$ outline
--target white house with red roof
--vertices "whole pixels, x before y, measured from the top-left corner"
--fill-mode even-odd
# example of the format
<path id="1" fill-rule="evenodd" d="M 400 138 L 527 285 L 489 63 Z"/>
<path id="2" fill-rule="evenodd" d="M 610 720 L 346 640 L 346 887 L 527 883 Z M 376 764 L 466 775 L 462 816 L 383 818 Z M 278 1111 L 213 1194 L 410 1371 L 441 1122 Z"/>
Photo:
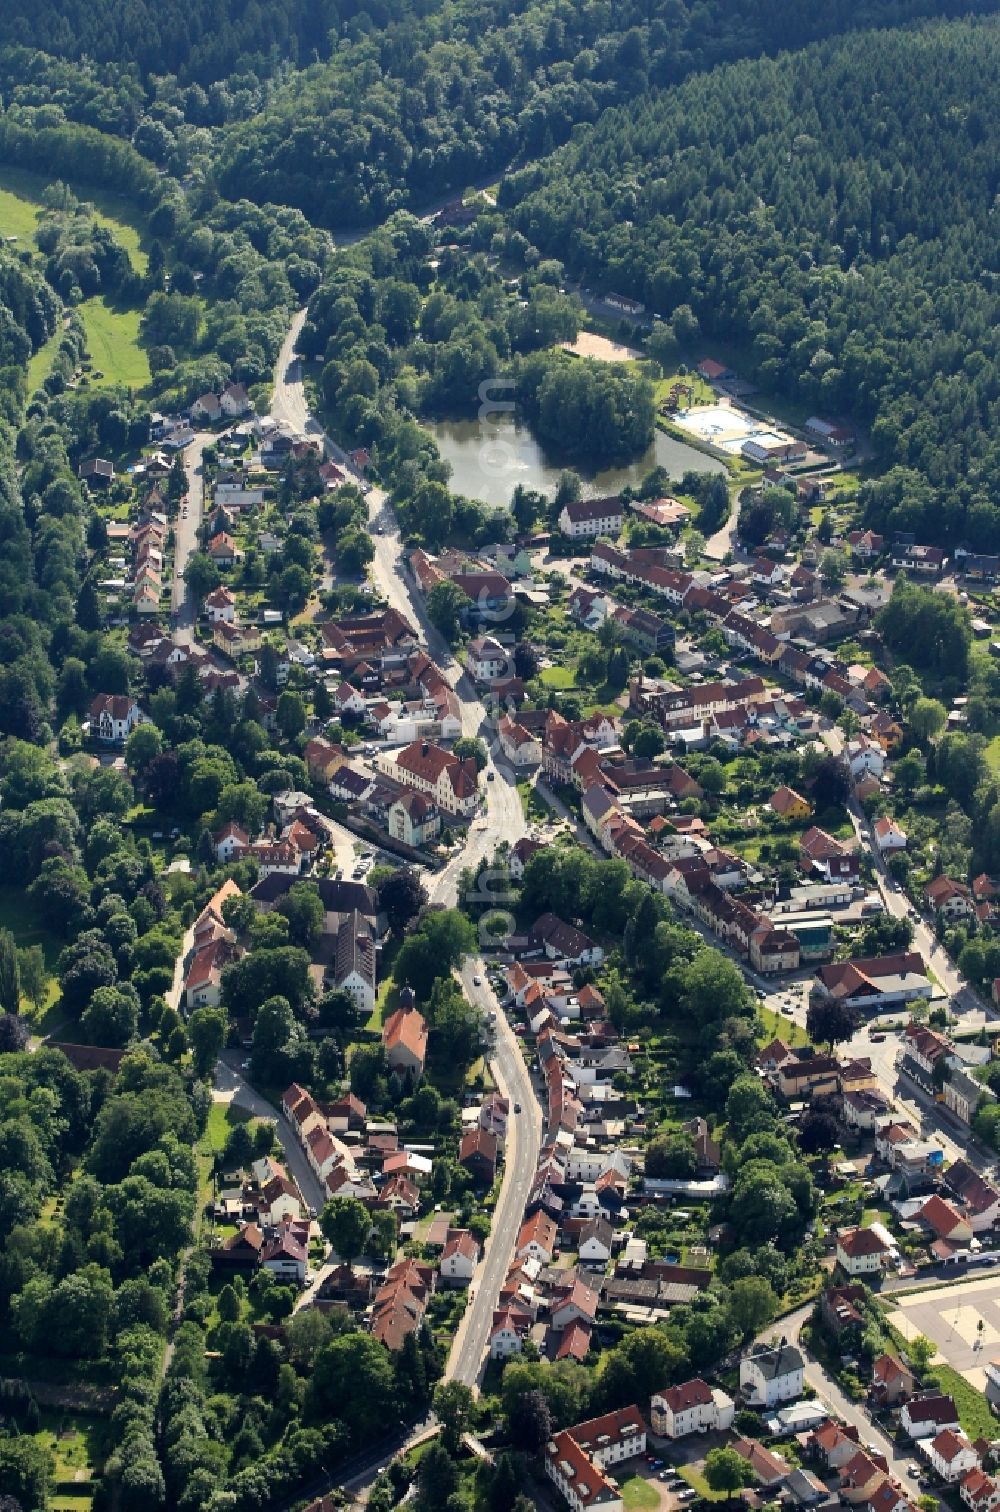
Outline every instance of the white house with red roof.
<path id="1" fill-rule="evenodd" d="M 977 1466 L 964 1475 L 959 1486 L 959 1495 L 964 1504 L 973 1512 L 991 1512 L 1000 1502 L 1000 1486 L 995 1479 Z"/>
<path id="2" fill-rule="evenodd" d="M 479 1241 L 467 1230 L 451 1231 L 443 1250 L 439 1266 L 442 1277 L 454 1285 L 466 1286 L 471 1282 L 479 1262 L 481 1251 Z"/>
<path id="3" fill-rule="evenodd" d="M 979 1466 L 979 1457 L 973 1445 L 962 1430 L 948 1427 L 920 1446 L 931 1466 L 944 1481 L 951 1484 L 961 1481 L 964 1476 Z"/>
<path id="4" fill-rule="evenodd" d="M 278 1279 L 292 1281 L 302 1285 L 305 1279 L 307 1270 L 307 1252 L 305 1246 L 286 1229 L 272 1240 L 266 1241 L 261 1253 L 260 1267 L 267 1270 Z"/>
<path id="5" fill-rule="evenodd" d="M 204 599 L 204 608 L 210 623 L 224 622 L 232 625 L 235 621 L 235 600 L 229 589 L 224 585 L 220 585 Z"/>
<path id="6" fill-rule="evenodd" d="M 587 1512 L 591 1508 L 600 1508 L 602 1512 L 622 1512 L 624 1504 L 617 1482 L 607 1474 L 607 1469 L 644 1453 L 646 1448 L 646 1427 L 638 1408 L 634 1406 L 616 1411 L 556 1434 L 547 1444 L 545 1450 L 545 1470 L 574 1512 Z"/>
<path id="7" fill-rule="evenodd" d="M 528 1337 L 532 1324 L 531 1316 L 525 1309 L 516 1305 L 509 1305 L 494 1312 L 490 1338 L 490 1359 L 506 1359 L 521 1352 L 524 1339 Z"/>
<path id="8" fill-rule="evenodd" d="M 405 786 L 430 796 L 442 811 L 455 816 L 469 818 L 476 812 L 479 802 L 478 772 L 474 758 L 461 759 L 427 740 L 416 740 L 395 753 L 387 753 L 379 758 L 379 769 Z"/>
<path id="9" fill-rule="evenodd" d="M 90 734 L 101 743 L 123 745 L 132 731 L 143 722 L 143 714 L 137 702 L 127 695 L 104 694 L 97 694 L 90 707 L 89 714 Z"/>
<path id="10" fill-rule="evenodd" d="M 891 1249 L 873 1228 L 850 1228 L 838 1233 L 836 1252 L 837 1261 L 845 1272 L 850 1276 L 879 1274 L 888 1262 Z"/>
<path id="11" fill-rule="evenodd" d="M 651 1398 L 650 1422 L 654 1433 L 661 1436 L 677 1439 L 692 1433 L 727 1430 L 732 1425 L 735 1409 L 734 1401 L 723 1391 L 711 1388 L 699 1377 L 668 1388 Z"/>

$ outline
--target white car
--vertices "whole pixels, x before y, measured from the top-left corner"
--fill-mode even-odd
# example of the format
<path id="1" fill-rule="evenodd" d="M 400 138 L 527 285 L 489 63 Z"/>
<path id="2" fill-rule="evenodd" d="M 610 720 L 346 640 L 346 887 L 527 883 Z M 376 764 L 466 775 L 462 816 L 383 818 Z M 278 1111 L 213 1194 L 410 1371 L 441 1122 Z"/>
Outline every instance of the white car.
<path id="1" fill-rule="evenodd" d="M 478 974 L 473 976 L 473 981 L 474 985 L 478 987 L 482 986 L 482 977 Z"/>

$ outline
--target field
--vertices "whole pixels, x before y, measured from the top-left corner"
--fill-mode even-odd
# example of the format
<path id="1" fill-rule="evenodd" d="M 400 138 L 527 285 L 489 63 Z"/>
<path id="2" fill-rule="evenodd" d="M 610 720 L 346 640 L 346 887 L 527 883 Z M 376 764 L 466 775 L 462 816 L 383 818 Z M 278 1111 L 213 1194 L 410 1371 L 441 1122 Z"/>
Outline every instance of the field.
<path id="1" fill-rule="evenodd" d="M 147 358 L 138 341 L 140 310 L 115 308 L 100 296 L 85 300 L 78 308 L 85 326 L 89 351 L 93 362 L 92 385 L 142 388 L 151 381 Z M 41 212 L 46 181 L 42 176 L 9 167 L 0 169 L 0 236 L 16 236 L 18 244 L 31 249 L 38 216 Z M 79 188 L 80 196 L 94 204 L 95 219 L 112 231 L 139 273 L 145 272 L 149 262 L 142 245 L 143 221 L 123 197 Z M 39 387 L 48 373 L 62 333 L 60 328 L 35 355 L 29 365 L 27 378 L 29 394 Z"/>
<path id="2" fill-rule="evenodd" d="M 13 235 L 26 242 L 31 240 L 42 204 L 42 195 L 50 181 L 43 176 L 23 169 L 3 165 L 0 169 L 0 235 Z M 79 198 L 93 205 L 96 220 L 110 229 L 128 253 L 133 265 L 140 274 L 146 274 L 148 258 L 142 244 L 146 234 L 144 220 L 127 198 L 109 191 L 70 184 Z"/>
<path id="3" fill-rule="evenodd" d="M 109 305 L 103 297 L 98 296 L 83 302 L 79 308 L 86 328 L 88 347 L 93 363 L 92 383 L 98 386 L 113 385 L 141 388 L 150 382 L 150 371 L 146 355 L 138 343 L 140 311 L 136 310 L 118 310 Z M 104 376 L 98 378 L 93 375 L 99 372 Z"/>

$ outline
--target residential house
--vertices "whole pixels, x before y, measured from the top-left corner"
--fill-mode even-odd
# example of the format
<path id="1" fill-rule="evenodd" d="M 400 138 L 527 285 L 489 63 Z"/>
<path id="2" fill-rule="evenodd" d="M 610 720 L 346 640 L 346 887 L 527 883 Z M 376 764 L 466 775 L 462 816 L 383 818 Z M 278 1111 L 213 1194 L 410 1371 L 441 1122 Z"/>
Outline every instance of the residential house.
<path id="1" fill-rule="evenodd" d="M 388 833 L 394 838 L 413 848 L 419 848 L 435 840 L 441 832 L 441 816 L 437 806 L 432 799 L 419 792 L 409 791 L 401 794 L 393 801 L 388 810 Z"/>
<path id="2" fill-rule="evenodd" d="M 93 737 L 105 744 L 124 745 L 129 735 L 143 720 L 143 714 L 136 701 L 127 695 L 98 694 L 91 703 L 89 711 L 89 722 L 90 732 Z"/>
<path id="3" fill-rule="evenodd" d="M 802 795 L 786 785 L 781 785 L 770 797 L 768 801 L 771 808 L 780 818 L 792 821 L 804 821 L 812 815 L 812 806 Z"/>
<path id="4" fill-rule="evenodd" d="M 860 869 L 858 856 L 853 850 L 824 831 L 814 826 L 803 833 L 799 840 L 800 862 L 804 869 L 816 871 L 829 882 L 844 880 L 852 882 L 857 881 Z"/>
<path id="5" fill-rule="evenodd" d="M 1000 1502 L 1000 1486 L 993 1477 L 977 1467 L 968 1471 L 962 1478 L 959 1487 L 959 1494 L 962 1501 L 972 1512 L 991 1512 Z"/>
<path id="6" fill-rule="evenodd" d="M 867 1504 L 886 1478 L 887 1463 L 881 1455 L 876 1457 L 859 1448 L 840 1469 L 840 1497 L 846 1505 L 860 1506 Z"/>
<path id="7" fill-rule="evenodd" d="M 469 642 L 466 654 L 468 668 L 474 680 L 480 683 L 492 683 L 507 672 L 511 658 L 507 649 L 492 637 L 478 637 Z"/>
<path id="8" fill-rule="evenodd" d="M 873 1228 L 851 1228 L 838 1233 L 836 1251 L 837 1262 L 847 1275 L 879 1275 L 889 1260 L 890 1248 Z"/>
<path id="9" fill-rule="evenodd" d="M 693 1433 L 724 1431 L 731 1427 L 736 1407 L 731 1399 L 723 1390 L 710 1388 L 703 1380 L 697 1378 L 665 1389 L 651 1398 L 650 1421 L 654 1434 L 675 1440 Z"/>
<path id="10" fill-rule="evenodd" d="M 835 1057 L 818 1055 L 798 1057 L 793 1054 L 779 1066 L 777 1073 L 777 1088 L 781 1096 L 788 1101 L 834 1094 L 839 1090 L 840 1063 Z"/>
<path id="11" fill-rule="evenodd" d="M 115 479 L 115 472 L 113 464 L 108 460 L 100 458 L 93 458 L 83 462 L 78 468 L 78 475 L 79 479 L 91 485 L 104 488 L 112 485 Z"/>
<path id="12" fill-rule="evenodd" d="M 460 1140 L 458 1161 L 473 1177 L 476 1182 L 488 1187 L 492 1186 L 496 1173 L 499 1145 L 497 1135 L 481 1127 L 475 1127 L 465 1132 Z"/>
<path id="13" fill-rule="evenodd" d="M 979 1467 L 979 1457 L 973 1445 L 961 1429 L 946 1428 L 921 1446 L 931 1466 L 946 1484 L 955 1484 L 972 1471 Z"/>
<path id="14" fill-rule="evenodd" d="M 529 1256 L 547 1265 L 551 1263 L 557 1248 L 557 1227 L 551 1216 L 539 1209 L 523 1223 L 516 1244 L 515 1253 L 519 1259 Z"/>
<path id="15" fill-rule="evenodd" d="M 795 1400 L 802 1395 L 804 1380 L 804 1368 L 802 1356 L 795 1346 L 782 1341 L 779 1345 L 756 1343 L 740 1362 L 739 1381 L 741 1393 L 748 1404 L 770 1409 L 783 1402 Z"/>
<path id="16" fill-rule="evenodd" d="M 922 958 L 918 952 L 908 951 L 882 957 L 861 958 L 828 964 L 819 969 L 814 987 L 818 995 L 846 1002 L 860 1009 L 875 1008 L 879 1011 L 921 998 L 931 998 L 933 990 Z"/>
<path id="17" fill-rule="evenodd" d="M 479 1242 L 468 1230 L 458 1230 L 450 1233 L 442 1252 L 439 1267 L 442 1277 L 454 1285 L 466 1286 L 471 1282 L 479 1262 L 481 1251 Z"/>
<path id="18" fill-rule="evenodd" d="M 604 1216 L 598 1216 L 583 1223 L 578 1236 L 578 1254 L 581 1263 L 603 1272 L 611 1256 L 614 1233 L 611 1223 Z"/>
<path id="19" fill-rule="evenodd" d="M 942 1089 L 945 1106 L 967 1125 L 971 1125 L 982 1102 L 992 1100 L 993 1095 L 989 1088 L 983 1086 L 967 1068 L 952 1069 Z"/>
<path id="20" fill-rule="evenodd" d="M 856 1426 L 850 1424 L 844 1425 L 831 1420 L 814 1431 L 810 1436 L 807 1446 L 811 1454 L 822 1461 L 829 1470 L 839 1470 L 851 1460 L 859 1447 L 859 1432 Z"/>
<path id="21" fill-rule="evenodd" d="M 232 594 L 225 585 L 220 585 L 209 594 L 204 601 L 204 609 L 211 623 L 222 622 L 233 624 L 235 620 L 235 600 Z"/>
<path id="22" fill-rule="evenodd" d="M 550 1317 L 552 1328 L 560 1333 L 576 1323 L 582 1323 L 588 1327 L 592 1326 L 596 1318 L 600 1297 L 599 1289 L 593 1287 L 578 1276 L 574 1279 L 569 1279 L 568 1284 L 557 1289 L 550 1302 Z"/>
<path id="23" fill-rule="evenodd" d="M 953 1399 L 936 1391 L 930 1391 L 913 1396 L 903 1404 L 900 1414 L 900 1424 L 910 1439 L 916 1441 L 932 1438 L 945 1429 L 958 1430 L 961 1424 Z"/>
<path id="24" fill-rule="evenodd" d="M 238 660 L 241 656 L 250 654 L 258 650 L 261 644 L 261 636 L 259 628 L 255 625 L 240 625 L 224 621 L 213 622 L 212 639 L 214 645 L 233 661 Z"/>
<path id="25" fill-rule="evenodd" d="M 412 742 L 394 755 L 388 754 L 379 759 L 380 770 L 403 785 L 430 796 L 440 810 L 454 816 L 467 818 L 476 812 L 479 801 L 478 774 L 474 758 L 461 759 L 440 747 L 425 740 Z"/>
<path id="26" fill-rule="evenodd" d="M 881 779 L 884 773 L 885 755 L 883 748 L 877 743 L 862 734 L 846 743 L 843 753 L 843 759 L 853 780 L 857 782 L 866 777 Z"/>
<path id="27" fill-rule="evenodd" d="M 257 1224 L 249 1223 L 227 1238 L 220 1248 L 214 1249 L 211 1254 L 212 1268 L 227 1271 L 256 1270 L 260 1261 L 261 1252 L 264 1246 L 264 1236 Z"/>
<path id="28" fill-rule="evenodd" d="M 624 1504 L 616 1483 L 605 1473 L 608 1469 L 644 1453 L 646 1449 L 646 1427 L 638 1408 L 633 1406 L 612 1412 L 558 1433 L 548 1441 L 545 1450 L 545 1470 L 574 1512 L 589 1512 L 589 1508 L 600 1508 L 602 1512 L 622 1512 Z"/>
<path id="29" fill-rule="evenodd" d="M 230 535 L 221 531 L 210 539 L 206 548 L 207 553 L 218 567 L 231 567 L 236 561 L 236 543 Z"/>
<path id="30" fill-rule="evenodd" d="M 873 827 L 873 832 L 878 848 L 882 854 L 898 851 L 905 850 L 907 845 L 907 836 L 899 824 L 893 819 L 889 817 L 882 817 L 875 820 Z"/>
<path id="31" fill-rule="evenodd" d="M 260 1261 L 261 1268 L 267 1270 L 279 1281 L 291 1281 L 300 1285 L 305 1281 L 308 1265 L 307 1249 L 305 1245 L 286 1229 L 276 1237 L 265 1242 L 261 1250 Z"/>
<path id="32" fill-rule="evenodd" d="M 590 965 L 599 966 L 604 958 L 603 948 L 573 926 L 566 923 L 550 912 L 539 917 L 529 931 L 528 938 L 529 946 L 534 949 L 542 949 L 549 960 L 563 959 L 569 964 L 575 966 Z"/>
<path id="33" fill-rule="evenodd" d="M 756 1440 L 740 1437 L 730 1445 L 745 1462 L 758 1485 L 769 1490 L 779 1487 L 790 1473 L 791 1467 L 781 1456 L 772 1452 Z"/>
<path id="34" fill-rule="evenodd" d="M 924 903 L 947 923 L 953 923 L 974 918 L 975 909 L 971 891 L 967 886 L 945 875 L 939 875 L 924 887 Z"/>
<path id="35" fill-rule="evenodd" d="M 862 1309 L 867 1297 L 866 1289 L 860 1282 L 848 1285 L 827 1287 L 822 1294 L 820 1302 L 820 1312 L 825 1327 L 839 1342 L 843 1335 L 850 1331 L 862 1329 L 865 1321 Z"/>
<path id="36" fill-rule="evenodd" d="M 913 1372 L 895 1356 L 885 1353 L 874 1361 L 870 1394 L 880 1408 L 893 1408 L 899 1406 L 913 1395 L 917 1388 L 917 1379 Z"/>
<path id="37" fill-rule="evenodd" d="M 954 1244 L 967 1245 L 973 1236 L 971 1224 L 966 1216 L 953 1205 L 937 1193 L 933 1193 L 922 1204 L 916 1215 L 937 1239 L 942 1239 Z"/>
<path id="38" fill-rule="evenodd" d="M 230 383 L 225 386 L 219 398 L 220 407 L 224 415 L 228 418 L 239 419 L 252 412 L 253 406 L 246 388 L 242 383 Z"/>
<path id="39" fill-rule="evenodd" d="M 533 1319 L 528 1312 L 517 1306 L 506 1306 L 494 1312 L 490 1338 L 490 1358 L 496 1360 L 506 1359 L 521 1352 L 523 1341 L 529 1335 Z"/>
<path id="40" fill-rule="evenodd" d="M 425 1063 L 428 1032 L 427 1022 L 412 1003 L 412 993 L 408 1003 L 404 1003 L 404 994 L 410 990 L 405 988 L 400 994 L 400 1006 L 383 1024 L 382 1039 L 390 1069 L 417 1079 L 422 1077 Z"/>
<path id="41" fill-rule="evenodd" d="M 502 752 L 508 761 L 516 768 L 538 765 L 542 759 L 542 745 L 540 737 L 531 731 L 508 711 L 501 718 L 498 725 L 498 737 Z"/>
<path id="42" fill-rule="evenodd" d="M 950 1165 L 944 1173 L 943 1183 L 953 1196 L 959 1200 L 968 1216 L 974 1235 L 992 1230 L 1000 1221 L 1000 1192 L 964 1160 L 959 1160 Z"/>
<path id="43" fill-rule="evenodd" d="M 199 423 L 216 423 L 223 417 L 223 410 L 221 402 L 218 396 L 212 393 L 206 393 L 196 398 L 190 406 L 188 414 L 192 422 Z"/>
<path id="44" fill-rule="evenodd" d="M 624 522 L 624 507 L 617 496 L 605 498 L 575 501 L 565 504 L 558 518 L 559 530 L 565 535 L 575 539 L 604 536 L 617 537 L 621 532 Z"/>

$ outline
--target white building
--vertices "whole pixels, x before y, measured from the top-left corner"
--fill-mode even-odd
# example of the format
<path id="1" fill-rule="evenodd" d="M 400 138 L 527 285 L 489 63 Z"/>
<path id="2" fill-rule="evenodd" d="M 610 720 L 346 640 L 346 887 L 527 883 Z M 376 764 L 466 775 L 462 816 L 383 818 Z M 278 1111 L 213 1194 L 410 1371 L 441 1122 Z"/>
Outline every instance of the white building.
<path id="1" fill-rule="evenodd" d="M 873 1228 L 854 1228 L 842 1231 L 838 1236 L 836 1253 L 838 1263 L 845 1272 L 852 1277 L 879 1274 L 889 1259 L 890 1250 L 881 1237 Z"/>
<path id="2" fill-rule="evenodd" d="M 456 1285 L 465 1286 L 471 1282 L 480 1258 L 480 1247 L 478 1242 L 469 1231 L 464 1230 L 452 1233 L 445 1245 L 440 1262 L 440 1271 L 443 1278 Z"/>
<path id="3" fill-rule="evenodd" d="M 90 705 L 90 731 L 94 738 L 104 743 L 123 745 L 134 728 L 143 722 L 142 712 L 135 700 L 125 695 L 99 694 Z"/>
<path id="4" fill-rule="evenodd" d="M 467 650 L 467 665 L 474 680 L 478 682 L 492 682 L 502 677 L 508 672 L 510 661 L 509 653 L 498 641 L 491 637 L 481 637 L 470 641 Z"/>
<path id="5" fill-rule="evenodd" d="M 770 1408 L 801 1396 L 804 1385 L 804 1367 L 801 1354 L 795 1346 L 783 1342 L 778 1345 L 756 1344 L 740 1363 L 739 1382 L 741 1392 L 749 1405 Z"/>
<path id="6" fill-rule="evenodd" d="M 694 1379 L 682 1384 L 671 1387 L 651 1398 L 651 1424 L 654 1434 L 675 1439 L 692 1433 L 727 1430 L 732 1425 L 735 1409 L 734 1402 L 724 1391 L 711 1389 L 702 1379 Z"/>
<path id="7" fill-rule="evenodd" d="M 970 1471 L 979 1467 L 978 1456 L 970 1441 L 961 1429 L 956 1430 L 948 1428 L 938 1433 L 933 1439 L 922 1447 L 931 1466 L 943 1480 L 950 1484 L 958 1482 Z"/>
<path id="8" fill-rule="evenodd" d="M 565 504 L 558 518 L 559 529 L 563 534 L 572 538 L 593 538 L 604 535 L 616 537 L 620 534 L 624 521 L 624 510 L 617 496 L 586 501 L 582 500 Z"/>

